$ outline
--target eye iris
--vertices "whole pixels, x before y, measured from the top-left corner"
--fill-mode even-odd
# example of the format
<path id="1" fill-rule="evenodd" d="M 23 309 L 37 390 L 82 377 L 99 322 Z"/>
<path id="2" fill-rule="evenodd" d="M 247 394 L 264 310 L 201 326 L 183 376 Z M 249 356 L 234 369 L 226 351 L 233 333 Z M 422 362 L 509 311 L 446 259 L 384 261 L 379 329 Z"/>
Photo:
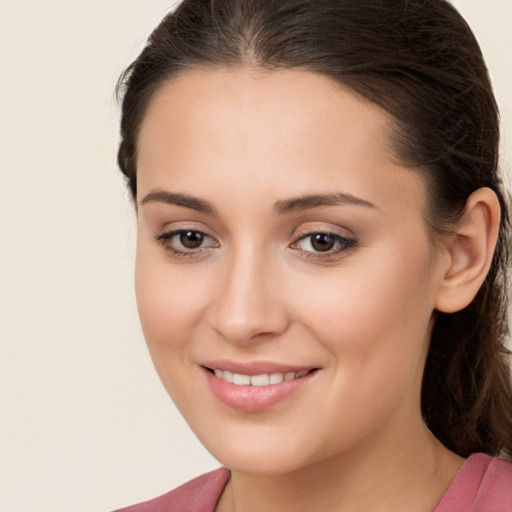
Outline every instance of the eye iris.
<path id="1" fill-rule="evenodd" d="M 181 233 L 179 237 L 181 243 L 184 247 L 188 249 L 192 249 L 199 248 L 202 244 L 204 240 L 204 234 L 196 231 L 187 231 Z"/>
<path id="2" fill-rule="evenodd" d="M 330 250 L 334 247 L 335 242 L 335 238 L 328 234 L 317 233 L 311 237 L 311 245 L 316 251 L 323 252 Z"/>

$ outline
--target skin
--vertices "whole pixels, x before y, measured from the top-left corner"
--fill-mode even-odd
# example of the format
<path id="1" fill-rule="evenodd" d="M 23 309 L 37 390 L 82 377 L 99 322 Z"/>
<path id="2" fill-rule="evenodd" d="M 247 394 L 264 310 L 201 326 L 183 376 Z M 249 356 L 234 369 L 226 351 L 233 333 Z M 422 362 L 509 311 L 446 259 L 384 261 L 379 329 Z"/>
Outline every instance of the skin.
<path id="1" fill-rule="evenodd" d="M 154 97 L 143 120 L 138 142 L 138 235 L 136 269 L 136 293 L 143 330 L 157 371 L 166 389 L 204 446 L 233 473 L 219 504 L 219 510 L 272 510 L 429 511 L 435 506 L 464 461 L 444 448 L 423 425 L 420 408 L 421 381 L 436 305 L 447 296 L 446 279 L 454 259 L 448 249 L 434 250 L 424 217 L 426 187 L 419 174 L 396 163 L 387 143 L 393 122 L 384 111 L 324 77 L 303 71 L 264 71 L 248 68 L 187 71 L 161 88 Z M 222 358 L 243 361 L 269 361 L 319 368 L 307 385 L 268 409 L 256 412 L 237 411 L 220 402 L 207 387 L 201 362 Z M 275 204 L 305 195 L 342 193 L 358 200 L 275 213 Z M 207 235 L 199 249 L 186 250 L 176 235 L 163 242 L 155 238 L 180 229 L 199 231 Z M 332 233 L 355 242 L 336 244 L 330 252 L 315 251 L 307 234 Z M 162 192 L 197 197 L 215 209 L 209 212 L 163 200 Z"/>

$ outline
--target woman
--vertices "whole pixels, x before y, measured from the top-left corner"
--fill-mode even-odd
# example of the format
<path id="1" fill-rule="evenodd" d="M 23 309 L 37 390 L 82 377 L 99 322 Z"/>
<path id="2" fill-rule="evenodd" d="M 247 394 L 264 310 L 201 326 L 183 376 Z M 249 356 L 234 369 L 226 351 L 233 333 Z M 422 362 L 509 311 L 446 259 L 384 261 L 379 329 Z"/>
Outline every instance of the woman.
<path id="1" fill-rule="evenodd" d="M 153 32 L 148 44 L 122 78 L 123 102 L 119 163 L 133 194 L 138 216 L 136 291 L 142 326 L 156 368 L 168 392 L 200 440 L 225 468 L 201 477 L 164 496 L 124 511 L 191 510 L 245 511 L 506 511 L 512 510 L 512 466 L 503 459 L 512 455 L 512 393 L 506 346 L 506 270 L 509 215 L 498 172 L 498 114 L 485 64 L 471 31 L 453 7 L 444 0 L 278 0 L 186 0 Z"/>

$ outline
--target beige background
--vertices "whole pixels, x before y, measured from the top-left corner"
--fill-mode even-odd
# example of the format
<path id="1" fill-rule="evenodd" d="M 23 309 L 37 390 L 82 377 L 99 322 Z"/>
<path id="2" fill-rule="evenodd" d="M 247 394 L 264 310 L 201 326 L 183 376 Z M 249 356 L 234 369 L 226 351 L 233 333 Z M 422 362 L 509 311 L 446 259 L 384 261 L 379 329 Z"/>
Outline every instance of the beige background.
<path id="1" fill-rule="evenodd" d="M 132 283 L 134 236 L 134 215 L 115 162 L 118 113 L 112 94 L 119 73 L 139 51 L 145 37 L 173 3 L 162 0 L 0 0 L 0 467 L 0 509 L 4 512 L 103 512 L 162 493 L 196 475 L 217 466 L 192 435 L 162 389 L 148 357 L 138 323 Z M 512 0 L 456 0 L 457 5 L 473 27 L 487 57 L 504 118 L 504 164 L 510 168 L 512 157 L 512 31 Z"/>

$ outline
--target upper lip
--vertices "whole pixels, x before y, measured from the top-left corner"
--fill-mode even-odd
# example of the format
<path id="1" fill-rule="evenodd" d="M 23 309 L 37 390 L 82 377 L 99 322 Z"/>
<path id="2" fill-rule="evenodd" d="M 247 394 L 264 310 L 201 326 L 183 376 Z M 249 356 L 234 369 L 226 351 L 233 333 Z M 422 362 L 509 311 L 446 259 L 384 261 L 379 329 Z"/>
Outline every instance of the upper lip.
<path id="1" fill-rule="evenodd" d="M 208 369 L 215 370 L 229 371 L 233 373 L 247 375 L 251 376 L 265 374 L 278 373 L 299 372 L 305 370 L 312 370 L 318 368 L 314 366 L 302 365 L 286 364 L 268 361 L 245 361 L 223 360 L 211 360 L 200 363 L 202 366 Z"/>

